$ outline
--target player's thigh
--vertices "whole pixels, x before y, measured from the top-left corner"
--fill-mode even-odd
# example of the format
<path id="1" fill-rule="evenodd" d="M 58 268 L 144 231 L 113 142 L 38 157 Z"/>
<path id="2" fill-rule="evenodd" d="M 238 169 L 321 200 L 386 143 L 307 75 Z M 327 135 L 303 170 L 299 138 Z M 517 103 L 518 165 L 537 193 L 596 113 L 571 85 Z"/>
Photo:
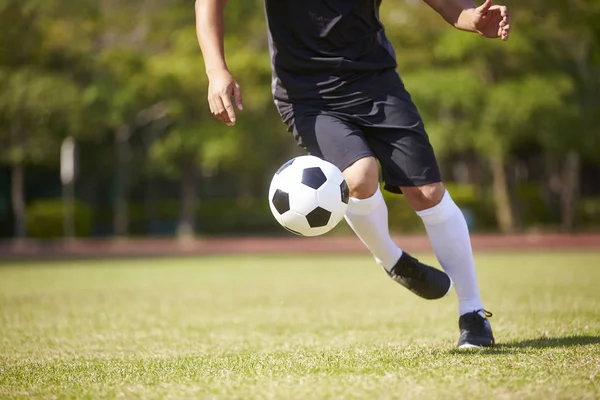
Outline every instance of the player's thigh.
<path id="1" fill-rule="evenodd" d="M 394 193 L 404 193 L 410 203 L 417 191 L 401 189 L 426 187 L 441 182 L 441 176 L 434 150 L 421 123 L 410 127 L 390 127 L 371 129 L 367 137 L 370 146 L 381 165 L 383 182 L 385 189 Z M 419 201 L 415 197 L 415 202 Z"/>
<path id="2" fill-rule="evenodd" d="M 372 109 L 369 114 L 360 118 L 366 121 L 365 135 L 370 147 L 381 165 L 383 178 L 386 190 L 397 193 L 402 193 L 401 187 L 411 188 L 424 186 L 441 182 L 441 175 L 434 151 L 430 142 L 421 117 L 408 92 L 402 86 L 395 89 L 386 95 L 374 100 Z"/>
<path id="3" fill-rule="evenodd" d="M 347 121 L 340 115 L 317 111 L 313 112 L 296 113 L 293 124 L 293 133 L 299 145 L 306 149 L 308 153 L 327 160 L 339 168 L 343 173 L 348 184 L 351 196 L 357 198 L 368 198 L 374 194 L 379 184 L 379 170 L 377 162 L 365 138 L 361 128 Z"/>
<path id="4" fill-rule="evenodd" d="M 305 149 L 308 153 L 329 161 L 343 171 L 354 165 L 357 161 L 367 157 L 374 157 L 361 128 L 339 116 L 318 111 L 296 112 L 291 126 L 293 134 L 299 145 Z"/>

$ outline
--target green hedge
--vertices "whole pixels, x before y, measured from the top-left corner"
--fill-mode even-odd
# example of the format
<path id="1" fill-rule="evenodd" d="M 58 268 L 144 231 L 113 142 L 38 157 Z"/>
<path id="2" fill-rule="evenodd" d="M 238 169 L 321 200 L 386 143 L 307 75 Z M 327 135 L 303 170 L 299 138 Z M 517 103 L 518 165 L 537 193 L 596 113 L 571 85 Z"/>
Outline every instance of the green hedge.
<path id="1" fill-rule="evenodd" d="M 264 199 L 255 199 L 238 202 L 234 200 L 216 200 L 200 202 L 197 214 L 197 224 L 198 232 L 202 234 L 223 234 L 228 233 L 254 235 L 255 234 L 276 234 L 285 232 L 279 225 L 272 215 L 266 198 Z"/>
<path id="2" fill-rule="evenodd" d="M 515 185 L 513 190 L 516 199 L 516 203 L 519 207 L 518 211 L 521 224 L 524 228 L 529 228 L 556 223 L 560 217 L 559 211 L 554 213 L 551 205 L 546 202 L 544 198 L 543 187 L 538 183 L 525 182 Z"/>
<path id="3" fill-rule="evenodd" d="M 280 227 L 272 216 L 266 199 L 251 199 L 243 202 L 232 199 L 199 201 L 196 219 L 197 232 L 201 235 L 290 235 Z M 471 228 L 475 232 L 495 231 L 496 227 L 494 203 L 489 193 L 479 192 L 474 186 L 468 185 L 446 184 L 448 189 L 456 203 L 463 211 Z M 144 204 L 131 203 L 129 208 L 130 228 L 130 235 L 175 235 L 180 212 L 178 200 L 157 203 L 155 210 L 155 221 L 146 221 Z M 29 234 L 36 238 L 55 238 L 63 236 L 63 207 L 60 199 L 35 201 L 28 208 L 27 222 Z M 542 191 L 536 185 L 523 185 L 515 188 L 524 229 L 537 225 L 550 225 L 559 220 L 556 211 L 544 203 Z M 421 220 L 409 206 L 404 196 L 383 192 L 388 205 L 390 230 L 395 233 L 425 233 Z M 78 202 L 75 208 L 76 235 L 81 237 L 90 235 L 94 227 L 103 226 L 103 232 L 110 233 L 113 215 L 110 208 L 93 210 L 86 204 Z M 600 198 L 589 198 L 578 201 L 578 226 L 584 229 L 592 229 L 600 227 Z M 329 235 L 345 235 L 351 233 L 350 229 L 344 221 Z"/>
<path id="4" fill-rule="evenodd" d="M 578 225 L 584 229 L 596 229 L 600 228 L 600 197 L 593 198 L 585 198 L 580 200 L 577 204 L 577 221 Z"/>
<path id="5" fill-rule="evenodd" d="M 493 204 L 490 200 L 478 192 L 474 185 L 465 185 L 448 183 L 446 187 L 455 202 L 463 211 L 471 229 L 479 231 L 486 231 L 493 230 L 496 226 L 495 216 Z M 425 231 L 423 224 L 420 218 L 411 208 L 407 202 L 405 196 L 394 194 L 384 191 L 384 197 L 388 205 L 390 230 L 397 233 L 424 233 Z"/>
<path id="6" fill-rule="evenodd" d="M 196 222 L 197 234 L 205 235 L 243 234 L 250 235 L 287 233 L 279 227 L 271 213 L 266 199 L 254 199 L 240 203 L 234 199 L 216 199 L 214 200 L 200 200 L 197 205 Z M 178 221 L 180 217 L 180 201 L 163 201 L 156 204 L 154 210 L 154 232 L 149 232 L 150 222 L 146 220 L 146 212 L 145 205 L 141 203 L 131 203 L 128 208 L 129 216 L 129 230 L 131 235 L 175 235 Z M 104 226 L 112 226 L 112 220 L 113 216 L 111 208 L 96 210 L 96 222 Z"/>
<path id="7" fill-rule="evenodd" d="M 388 218 L 390 230 L 391 232 L 400 233 L 423 233 L 425 232 L 423 224 L 420 218 L 410 207 L 404 196 L 382 191 L 388 207 Z"/>
<path id="8" fill-rule="evenodd" d="M 471 231 L 486 232 L 495 230 L 497 227 L 494 202 L 489 191 L 479 189 L 476 185 L 452 183 L 445 183 L 445 186 L 455 202 L 465 215 Z"/>
<path id="9" fill-rule="evenodd" d="M 27 208 L 27 225 L 28 235 L 33 238 L 59 238 L 64 236 L 63 223 L 64 213 L 63 204 L 61 199 L 46 199 L 33 201 Z M 93 224 L 93 214 L 91 208 L 87 205 L 77 201 L 74 205 L 74 215 L 75 235 L 80 237 L 89 236 L 92 230 Z"/>

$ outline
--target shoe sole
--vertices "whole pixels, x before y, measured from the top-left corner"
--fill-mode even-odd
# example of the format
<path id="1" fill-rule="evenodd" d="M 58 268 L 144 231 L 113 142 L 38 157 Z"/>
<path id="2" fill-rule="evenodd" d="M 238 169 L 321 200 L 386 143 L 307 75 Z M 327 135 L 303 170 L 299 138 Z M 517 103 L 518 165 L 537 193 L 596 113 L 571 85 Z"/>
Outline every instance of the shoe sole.
<path id="1" fill-rule="evenodd" d="M 461 345 L 458 346 L 458 349 L 489 349 L 493 347 L 494 347 L 495 343 L 493 341 L 491 344 L 479 345 L 474 344 L 470 343 L 465 343 Z"/>
<path id="2" fill-rule="evenodd" d="M 451 279 L 449 275 L 448 277 L 450 281 L 450 284 L 448 290 L 442 297 L 443 298 L 447 296 L 448 296 L 451 291 L 453 287 L 453 282 L 452 277 Z"/>
<path id="3" fill-rule="evenodd" d="M 458 349 L 464 350 L 471 349 L 483 349 L 484 347 L 485 346 L 476 345 L 468 343 L 458 346 Z"/>

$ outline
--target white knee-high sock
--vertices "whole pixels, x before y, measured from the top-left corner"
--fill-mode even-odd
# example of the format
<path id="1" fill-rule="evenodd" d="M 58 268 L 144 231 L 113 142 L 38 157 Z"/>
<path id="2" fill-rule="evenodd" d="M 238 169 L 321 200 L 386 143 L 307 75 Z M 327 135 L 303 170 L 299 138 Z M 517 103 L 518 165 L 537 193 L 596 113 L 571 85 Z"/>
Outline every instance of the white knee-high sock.
<path id="1" fill-rule="evenodd" d="M 460 315 L 483 308 L 478 286 L 475 266 L 468 227 L 464 216 L 459 208 L 454 202 L 447 191 L 441 202 L 437 205 L 429 209 L 417 212 L 424 222 L 430 241 L 439 263 L 452 279 L 459 299 L 459 311 Z"/>
<path id="2" fill-rule="evenodd" d="M 387 207 L 382 194 L 379 189 L 372 197 L 365 199 L 350 198 L 345 218 L 349 225 L 374 256 L 376 261 L 386 269 L 389 270 L 396 264 L 402 254 L 402 250 L 394 243 L 389 234 L 388 221 L 388 214 Z"/>

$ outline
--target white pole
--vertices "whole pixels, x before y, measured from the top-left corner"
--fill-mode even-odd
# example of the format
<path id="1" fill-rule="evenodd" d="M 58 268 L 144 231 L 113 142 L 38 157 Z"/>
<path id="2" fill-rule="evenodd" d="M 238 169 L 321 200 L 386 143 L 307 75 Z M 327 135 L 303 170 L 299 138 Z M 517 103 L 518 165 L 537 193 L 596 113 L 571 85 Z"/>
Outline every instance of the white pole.
<path id="1" fill-rule="evenodd" d="M 60 162 L 60 170 L 61 180 L 63 187 L 63 230 L 65 238 L 70 239 L 74 238 L 75 234 L 74 219 L 74 183 L 76 176 L 76 162 L 75 158 L 76 145 L 75 141 L 72 137 L 68 137 L 63 140 L 61 147 Z"/>

